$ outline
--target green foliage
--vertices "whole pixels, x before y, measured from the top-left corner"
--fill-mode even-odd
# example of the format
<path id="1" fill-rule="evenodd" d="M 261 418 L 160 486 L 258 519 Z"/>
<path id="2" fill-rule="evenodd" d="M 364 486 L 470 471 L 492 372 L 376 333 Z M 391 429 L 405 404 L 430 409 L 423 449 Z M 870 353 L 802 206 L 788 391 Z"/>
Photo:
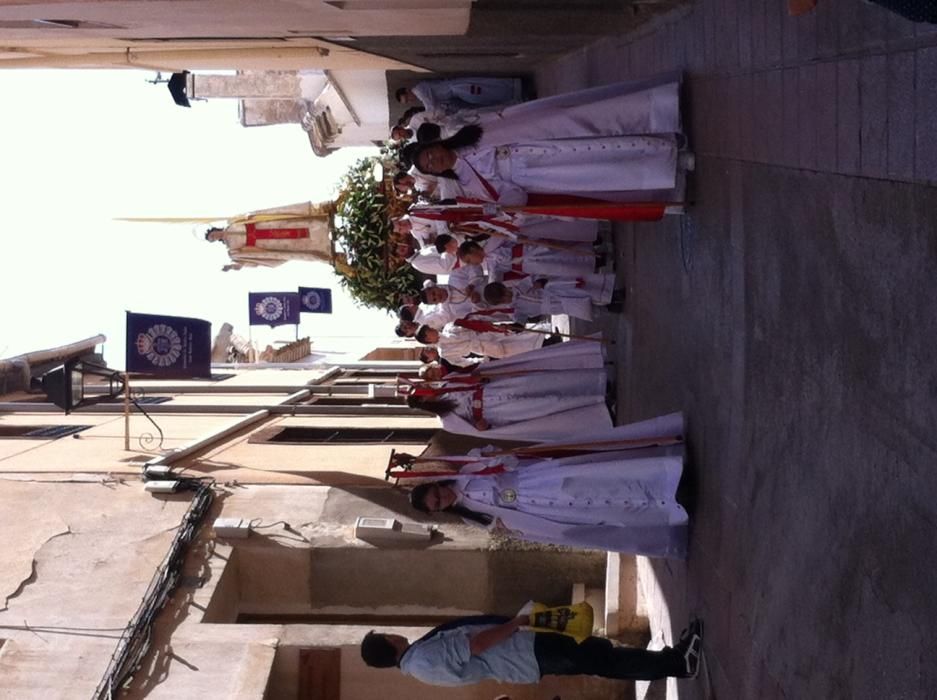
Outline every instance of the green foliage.
<path id="1" fill-rule="evenodd" d="M 411 267 L 396 257 L 391 240 L 393 231 L 389 221 L 394 203 L 385 196 L 384 184 L 380 177 L 382 163 L 379 158 L 366 158 L 358 161 L 343 177 L 336 203 L 336 220 L 332 236 L 345 252 L 347 265 L 337 260 L 335 267 L 341 283 L 357 301 L 366 306 L 395 310 L 401 295 L 415 293 L 420 287 L 418 275 Z"/>

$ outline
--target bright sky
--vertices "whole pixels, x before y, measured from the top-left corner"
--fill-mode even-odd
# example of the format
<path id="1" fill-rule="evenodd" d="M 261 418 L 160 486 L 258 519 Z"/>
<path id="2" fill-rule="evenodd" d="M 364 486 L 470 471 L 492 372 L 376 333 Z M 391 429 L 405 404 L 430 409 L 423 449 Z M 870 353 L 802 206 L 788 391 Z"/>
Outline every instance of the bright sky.
<path id="1" fill-rule="evenodd" d="M 124 311 L 194 316 L 212 321 L 214 333 L 227 320 L 241 335 L 248 335 L 247 300 L 248 291 L 295 291 L 299 285 L 333 288 L 333 315 L 303 315 L 299 336 L 371 336 L 388 337 L 394 322 L 385 312 L 359 309 L 343 294 L 330 265 L 296 261 L 277 268 L 220 272 L 228 258 L 223 244 L 205 242 L 192 225 L 142 224 L 113 221 L 120 216 L 228 216 L 262 208 L 330 198 L 338 178 L 353 161 L 377 149 L 345 149 L 324 159 L 315 156 L 298 124 L 245 128 L 238 123 L 236 100 L 194 101 L 191 110 L 175 106 L 165 86 L 146 83 L 155 74 L 138 71 L 26 71 L 0 71 L 0 198 L 4 229 L 0 283 L 0 358 L 54 346 L 102 333 L 106 335 L 105 356 L 110 366 L 124 367 Z M 271 329 L 255 326 L 251 332 L 261 347 L 276 340 L 293 340 L 293 325 Z"/>

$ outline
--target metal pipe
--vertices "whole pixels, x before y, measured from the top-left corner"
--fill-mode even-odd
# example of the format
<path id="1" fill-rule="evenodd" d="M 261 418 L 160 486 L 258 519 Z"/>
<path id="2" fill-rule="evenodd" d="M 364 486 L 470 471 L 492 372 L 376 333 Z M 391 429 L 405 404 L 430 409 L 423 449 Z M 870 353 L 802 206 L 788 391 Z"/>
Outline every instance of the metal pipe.
<path id="1" fill-rule="evenodd" d="M 106 337 L 102 333 L 79 341 L 58 347 L 23 354 L 14 358 L 7 358 L 10 360 L 17 360 L 22 359 L 27 361 L 30 365 L 35 365 L 54 361 L 59 359 L 64 360 L 84 351 L 93 350 L 97 345 L 106 342 Z"/>
<path id="2" fill-rule="evenodd" d="M 244 417 L 208 435 L 198 439 L 184 446 L 148 461 L 144 464 L 144 468 L 151 466 L 163 465 L 169 466 L 193 453 L 210 447 L 221 440 L 252 425 L 269 417 L 269 412 L 265 410 L 259 410 Z"/>
<path id="3" fill-rule="evenodd" d="M 181 395 L 214 395 L 237 394 L 241 395 L 262 394 L 282 394 L 305 390 L 309 391 L 311 395 L 319 395 L 330 396 L 338 394 L 347 395 L 368 395 L 368 384 L 310 385 L 285 385 L 241 386 L 221 384 L 189 385 L 179 385 L 156 383 L 150 385 L 137 381 L 134 386 L 147 390 L 148 395 L 176 394 Z M 84 388 L 85 395 L 105 395 L 109 392 L 105 386 L 89 385 Z M 394 386 L 393 382 L 389 380 L 384 384 Z"/>
<path id="4" fill-rule="evenodd" d="M 422 412 L 400 405 L 365 404 L 358 406 L 319 406 L 315 404 L 292 405 L 288 404 L 248 404 L 226 405 L 198 404 L 175 404 L 169 403 L 147 405 L 147 411 L 154 415 L 214 415 L 247 414 L 259 411 L 267 411 L 271 414 L 305 416 L 328 415 L 341 416 L 348 415 L 381 416 L 422 414 Z M 50 403 L 1 402 L 0 413 L 37 414 L 53 413 L 62 414 L 61 409 Z M 120 415 L 123 411 L 122 403 L 103 403 L 81 407 L 72 411 L 72 415 Z"/>

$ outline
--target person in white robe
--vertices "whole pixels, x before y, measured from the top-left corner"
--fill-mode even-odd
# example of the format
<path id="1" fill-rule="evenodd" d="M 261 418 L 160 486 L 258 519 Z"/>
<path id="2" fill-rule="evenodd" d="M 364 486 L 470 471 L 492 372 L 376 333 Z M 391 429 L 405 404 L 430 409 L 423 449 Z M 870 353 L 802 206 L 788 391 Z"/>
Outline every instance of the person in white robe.
<path id="1" fill-rule="evenodd" d="M 678 136 L 682 130 L 679 103 L 680 80 L 669 80 L 663 84 L 625 83 L 562 95 L 483 115 L 473 124 L 448 139 L 416 149 L 413 160 L 420 171 L 456 177 L 468 195 L 507 205 L 525 204 L 525 193 L 575 194 L 614 201 L 626 201 L 642 194 L 644 199 L 667 193 L 671 199 L 682 191 L 680 167 L 692 168 L 692 156 L 678 157 Z M 439 144 L 456 151 L 457 161 L 439 169 L 425 159 L 425 151 Z M 463 132 L 479 134 L 476 139 L 460 138 Z"/>
<path id="2" fill-rule="evenodd" d="M 511 244 L 502 239 L 495 239 L 496 244 L 483 246 L 473 241 L 465 241 L 459 247 L 458 253 L 459 259 L 463 265 L 482 265 L 493 280 L 499 280 L 508 272 L 539 275 L 576 277 L 594 273 L 596 264 L 596 256 L 592 248 L 579 246 L 559 249 L 536 244 L 521 243 Z"/>
<path id="3" fill-rule="evenodd" d="M 469 373 L 445 374 L 439 383 L 433 383 L 440 375 L 426 375 L 430 383 L 417 388 L 407 400 L 413 407 L 424 408 L 439 415 L 444 429 L 449 432 L 502 439 L 535 441 L 573 436 L 588 426 L 593 430 L 609 429 L 613 425 L 605 403 L 607 383 L 604 349 L 600 343 L 589 340 L 579 340 L 539 349 L 503 359 L 480 363 Z"/>
<path id="4" fill-rule="evenodd" d="M 415 337 L 422 344 L 436 346 L 441 357 L 457 365 L 464 365 L 464 358 L 470 355 L 477 355 L 485 357 L 502 358 L 540 348 L 543 344 L 545 338 L 544 334 L 527 331 L 500 333 L 495 331 L 479 331 L 460 326 L 455 321 L 447 324 L 439 331 L 427 327 L 418 329 Z"/>
<path id="5" fill-rule="evenodd" d="M 440 329 L 449 323 L 459 319 L 466 318 L 473 312 L 484 307 L 482 293 L 484 285 L 483 278 L 478 284 L 477 291 L 472 284 L 462 287 L 452 285 L 452 275 L 450 275 L 449 284 L 435 284 L 425 287 L 420 292 L 421 301 L 426 305 L 435 305 L 432 323 L 426 323 L 434 328 Z M 443 325 L 435 325 L 439 322 Z"/>
<path id="6" fill-rule="evenodd" d="M 444 221 L 430 220 L 416 216 L 405 215 L 391 219 L 393 231 L 398 234 L 410 234 L 418 241 L 421 247 L 432 245 L 438 235 L 450 233 L 448 225 Z"/>
<path id="7" fill-rule="evenodd" d="M 603 307 L 613 303 L 615 288 L 615 273 L 593 273 L 577 278 L 540 278 L 530 275 L 506 283 L 494 282 L 486 285 L 483 293 L 487 303 L 493 306 L 513 309 L 513 319 L 524 324 L 531 317 L 542 315 L 566 314 L 572 317 L 592 321 L 594 307 Z"/>
<path id="8" fill-rule="evenodd" d="M 471 525 L 489 519 L 488 528 L 523 540 L 657 557 L 682 558 L 686 556 L 688 515 L 675 498 L 684 465 L 684 446 L 678 441 L 683 433 L 682 414 L 674 414 L 644 422 L 623 426 L 605 432 L 606 444 L 592 452 L 586 440 L 576 440 L 579 450 L 555 449 L 556 441 L 535 446 L 543 451 L 540 457 L 534 449 L 519 458 L 509 454 L 485 456 L 481 450 L 469 454 L 476 458 L 451 475 L 436 476 L 411 491 L 411 504 L 423 512 L 451 511 L 464 516 Z M 615 439 L 632 444 L 614 450 Z"/>
<path id="9" fill-rule="evenodd" d="M 450 230 L 470 235 L 484 234 L 510 241 L 516 241 L 520 238 L 589 243 L 597 242 L 601 224 L 597 219 L 567 218 L 532 214 L 500 212 L 496 215 L 485 216 L 481 215 L 476 219 L 460 217 L 458 207 L 418 204 L 411 207 L 411 216 L 419 216 L 424 219 L 448 221 L 447 216 L 451 215 L 452 221 L 447 222 Z M 447 178 L 439 178 L 440 184 L 446 186 L 450 183 L 461 190 L 457 182 Z"/>
<path id="10" fill-rule="evenodd" d="M 430 275 L 445 275 L 460 264 L 456 256 L 444 255 L 437 251 L 434 245 L 420 246 L 419 242 L 411 235 L 407 234 L 407 237 L 396 244 L 396 254 L 418 271 Z"/>
<path id="11" fill-rule="evenodd" d="M 429 111 L 452 113 L 461 110 L 493 106 L 518 102 L 521 97 L 521 81 L 516 78 L 476 77 L 460 77 L 447 79 L 422 81 L 409 88 L 399 88 L 396 93 L 397 102 L 408 104 L 418 101 Z"/>

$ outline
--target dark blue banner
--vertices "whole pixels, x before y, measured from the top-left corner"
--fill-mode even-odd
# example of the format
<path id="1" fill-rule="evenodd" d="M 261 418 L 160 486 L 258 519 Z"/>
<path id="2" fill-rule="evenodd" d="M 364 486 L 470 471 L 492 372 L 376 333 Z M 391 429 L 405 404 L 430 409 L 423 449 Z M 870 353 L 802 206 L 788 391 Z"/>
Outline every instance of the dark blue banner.
<path id="1" fill-rule="evenodd" d="M 126 339 L 126 371 L 130 373 L 143 373 L 175 378 L 211 376 L 211 357 L 212 339 L 210 322 L 200 319 L 173 316 L 144 314 L 127 312 Z"/>
<path id="2" fill-rule="evenodd" d="M 331 290 L 326 288 L 312 288 L 300 287 L 299 292 L 301 304 L 301 311 L 309 313 L 332 313 L 332 303 Z"/>
<path id="3" fill-rule="evenodd" d="M 295 325 L 299 323 L 301 306 L 300 295 L 294 292 L 263 292 L 259 293 L 249 293 L 249 313 L 250 325 L 267 325 L 272 327 L 283 325 Z"/>

